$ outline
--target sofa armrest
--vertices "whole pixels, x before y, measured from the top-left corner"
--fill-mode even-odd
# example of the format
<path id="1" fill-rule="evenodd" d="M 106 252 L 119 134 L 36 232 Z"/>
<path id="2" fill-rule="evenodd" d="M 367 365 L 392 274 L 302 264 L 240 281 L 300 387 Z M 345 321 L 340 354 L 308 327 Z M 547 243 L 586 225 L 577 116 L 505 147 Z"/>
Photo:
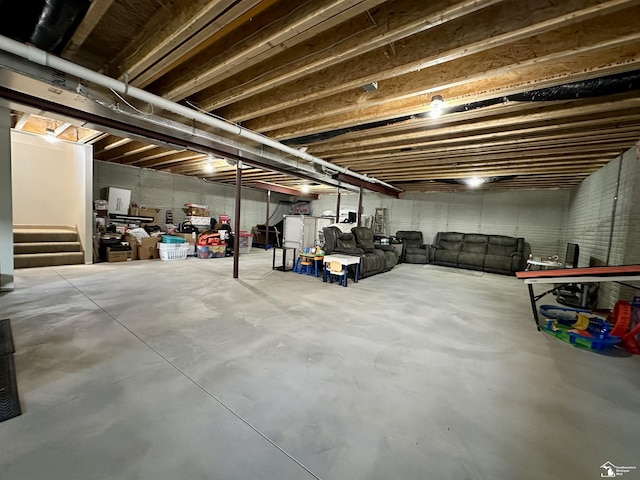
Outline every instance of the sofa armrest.
<path id="1" fill-rule="evenodd" d="M 346 255 L 350 255 L 359 256 L 364 254 L 365 253 L 362 249 L 358 248 L 337 248 L 333 251 L 336 253 L 341 253 Z"/>
<path id="2" fill-rule="evenodd" d="M 511 271 L 514 272 L 523 270 L 525 265 L 525 260 L 521 252 L 515 252 L 511 254 L 511 260 L 512 258 L 511 265 Z"/>

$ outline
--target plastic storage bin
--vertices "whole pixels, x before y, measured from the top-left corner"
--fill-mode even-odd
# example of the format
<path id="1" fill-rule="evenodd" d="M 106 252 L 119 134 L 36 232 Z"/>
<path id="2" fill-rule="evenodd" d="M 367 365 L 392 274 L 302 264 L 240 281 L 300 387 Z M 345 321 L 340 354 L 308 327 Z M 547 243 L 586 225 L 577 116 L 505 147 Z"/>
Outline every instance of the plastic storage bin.
<path id="1" fill-rule="evenodd" d="M 244 231 L 240 231 L 239 238 L 239 253 L 241 254 L 250 252 L 252 244 L 253 234 L 249 232 Z"/>
<path id="2" fill-rule="evenodd" d="M 223 258 L 225 255 L 226 245 L 196 245 L 197 257 L 202 259 L 217 258 Z"/>
<path id="3" fill-rule="evenodd" d="M 187 241 L 183 238 L 178 236 L 167 235 L 163 235 L 162 238 L 162 244 L 181 244 L 186 242 Z"/>
<path id="4" fill-rule="evenodd" d="M 180 244 L 172 243 L 158 243 L 158 247 L 160 255 L 160 259 L 164 261 L 177 260 L 183 260 L 187 258 L 187 254 L 189 249 L 189 245 L 185 243 Z"/>

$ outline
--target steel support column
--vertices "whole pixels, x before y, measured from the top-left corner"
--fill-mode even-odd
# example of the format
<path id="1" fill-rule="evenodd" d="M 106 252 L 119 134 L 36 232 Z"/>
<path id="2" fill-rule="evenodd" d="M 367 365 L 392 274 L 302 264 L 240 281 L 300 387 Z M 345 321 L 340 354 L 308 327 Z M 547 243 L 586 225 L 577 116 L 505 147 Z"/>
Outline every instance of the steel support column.
<path id="1" fill-rule="evenodd" d="M 12 179 L 11 156 L 11 119 L 10 110 L 4 107 L 0 107 L 0 291 L 10 291 L 14 289 L 14 257 L 12 202 Z"/>
<path id="2" fill-rule="evenodd" d="M 362 205 L 363 191 L 363 187 L 360 187 L 359 190 L 358 200 L 357 219 L 357 226 L 360 227 L 361 225 L 361 221 L 362 209 L 363 209 Z"/>
<path id="3" fill-rule="evenodd" d="M 240 239 L 240 224 L 241 202 L 242 174 L 242 161 L 237 161 L 236 170 L 236 183 L 235 202 L 234 225 L 234 246 L 233 269 L 233 278 L 238 278 L 239 253 Z"/>
<path id="4" fill-rule="evenodd" d="M 265 228 L 265 236 L 264 249 L 267 250 L 268 248 L 268 238 L 269 224 L 270 210 L 271 192 L 269 189 L 267 192 L 266 217 Z M 275 245 L 271 247 L 275 249 Z"/>

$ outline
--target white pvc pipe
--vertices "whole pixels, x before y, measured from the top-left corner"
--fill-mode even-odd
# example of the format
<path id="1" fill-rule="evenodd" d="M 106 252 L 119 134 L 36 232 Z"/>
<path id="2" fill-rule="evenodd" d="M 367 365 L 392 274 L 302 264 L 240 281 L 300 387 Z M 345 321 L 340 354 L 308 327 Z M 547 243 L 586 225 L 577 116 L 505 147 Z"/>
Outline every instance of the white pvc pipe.
<path id="1" fill-rule="evenodd" d="M 371 183 L 379 184 L 396 191 L 401 191 L 392 185 L 371 177 L 357 173 L 291 147 L 265 136 L 242 127 L 197 111 L 107 76 L 55 56 L 35 47 L 21 43 L 0 35 L 0 49 L 38 64 L 50 67 L 132 97 L 163 109 L 171 111 L 180 115 L 275 149 L 305 160 Z"/>

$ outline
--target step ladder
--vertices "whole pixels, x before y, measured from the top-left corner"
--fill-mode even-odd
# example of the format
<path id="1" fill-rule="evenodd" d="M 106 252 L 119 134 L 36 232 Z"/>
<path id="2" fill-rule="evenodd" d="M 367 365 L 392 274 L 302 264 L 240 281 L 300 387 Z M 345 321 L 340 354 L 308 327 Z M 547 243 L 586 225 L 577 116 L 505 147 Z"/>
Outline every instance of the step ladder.
<path id="1" fill-rule="evenodd" d="M 388 235 L 388 229 L 387 208 L 376 208 L 375 213 L 373 218 L 372 229 L 374 235 Z"/>

